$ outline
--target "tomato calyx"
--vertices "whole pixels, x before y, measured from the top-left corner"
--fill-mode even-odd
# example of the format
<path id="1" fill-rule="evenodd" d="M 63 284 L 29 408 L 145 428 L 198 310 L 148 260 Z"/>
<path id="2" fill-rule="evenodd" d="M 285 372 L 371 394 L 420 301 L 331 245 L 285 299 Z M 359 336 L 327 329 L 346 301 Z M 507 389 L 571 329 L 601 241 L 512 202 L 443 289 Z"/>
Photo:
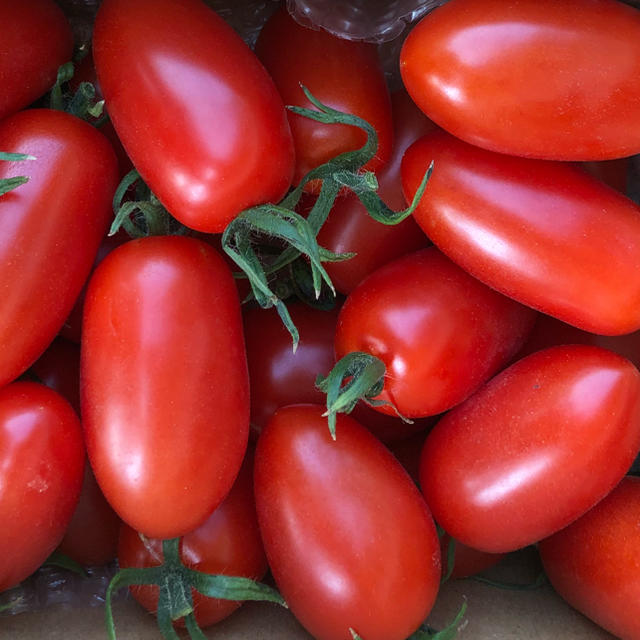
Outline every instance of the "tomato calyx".
<path id="1" fill-rule="evenodd" d="M 91 82 L 81 82 L 74 94 L 67 86 L 75 72 L 75 65 L 71 61 L 61 65 L 58 69 L 56 81 L 50 92 L 49 107 L 54 110 L 63 111 L 89 122 L 98 128 L 108 118 L 104 112 L 104 99 L 96 100 L 96 88 Z"/>
<path id="2" fill-rule="evenodd" d="M 14 177 L 0 179 L 0 196 L 1 196 L 24 184 L 29 180 L 29 176 L 16 176 Z M 0 152 L 0 161 L 19 162 L 33 160 L 37 159 L 34 156 L 26 154 L 6 152 Z"/>
<path id="3" fill-rule="evenodd" d="M 123 568 L 115 575 L 108 586 L 105 598 L 106 623 L 109 639 L 115 640 L 116 636 L 111 602 L 113 593 L 121 588 L 137 585 L 158 585 L 159 593 L 157 615 L 158 625 L 163 636 L 169 640 L 180 640 L 173 626 L 173 622 L 183 618 L 190 637 L 195 640 L 205 640 L 205 636 L 196 622 L 192 592 L 192 588 L 206 596 L 219 599 L 238 601 L 268 601 L 287 606 L 279 592 L 269 586 L 247 578 L 215 574 L 209 574 L 186 567 L 180 559 L 180 537 L 163 541 L 162 545 L 164 561 L 162 565 L 143 568 Z"/>

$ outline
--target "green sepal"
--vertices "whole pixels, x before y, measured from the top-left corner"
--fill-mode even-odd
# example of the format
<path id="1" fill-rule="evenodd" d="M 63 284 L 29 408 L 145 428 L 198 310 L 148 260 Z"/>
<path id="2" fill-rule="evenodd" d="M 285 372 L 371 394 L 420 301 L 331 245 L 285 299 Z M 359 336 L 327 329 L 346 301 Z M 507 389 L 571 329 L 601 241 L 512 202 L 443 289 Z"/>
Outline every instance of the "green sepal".
<path id="1" fill-rule="evenodd" d="M 0 179 L 0 196 L 5 194 L 28 182 L 30 177 L 24 176 L 15 176 L 15 177 Z M 0 161 L 17 162 L 27 161 L 36 159 L 37 157 L 27 154 L 8 152 L 0 152 Z"/>
<path id="2" fill-rule="evenodd" d="M 471 576 L 471 579 L 493 587 L 506 590 L 523 591 L 536 590 L 548 583 L 548 579 L 544 571 L 540 571 L 533 582 L 527 583 L 516 583 L 496 581 L 479 575 Z"/>
<path id="3" fill-rule="evenodd" d="M 5 152 L 0 152 L 0 161 L 20 162 L 21 161 L 36 160 L 36 157 L 28 154 L 17 153 Z"/>
<path id="4" fill-rule="evenodd" d="M 452 622 L 448 626 L 441 630 L 437 630 L 425 624 L 424 624 L 414 633 L 406 640 L 453 640 L 458 635 L 458 628 L 467 610 L 467 603 L 465 599 L 462 604 L 460 609 Z"/>
<path id="5" fill-rule="evenodd" d="M 65 554 L 55 549 L 50 555 L 44 563 L 44 566 L 55 566 L 72 572 L 83 577 L 87 577 L 87 572 L 83 566 Z"/>
<path id="6" fill-rule="evenodd" d="M 70 81 L 72 79 L 75 72 L 75 68 L 74 63 L 70 61 L 59 66 L 57 72 L 57 77 L 55 83 L 51 89 L 50 93 L 49 104 L 49 108 L 59 111 L 65 111 L 65 99 L 63 89 L 63 85 Z"/>
<path id="7" fill-rule="evenodd" d="M 452 575 L 455 564 L 456 545 L 456 541 L 453 537 L 449 536 L 449 539 L 447 547 L 446 562 L 447 563 L 445 569 L 441 578 L 441 585 L 445 583 Z"/>

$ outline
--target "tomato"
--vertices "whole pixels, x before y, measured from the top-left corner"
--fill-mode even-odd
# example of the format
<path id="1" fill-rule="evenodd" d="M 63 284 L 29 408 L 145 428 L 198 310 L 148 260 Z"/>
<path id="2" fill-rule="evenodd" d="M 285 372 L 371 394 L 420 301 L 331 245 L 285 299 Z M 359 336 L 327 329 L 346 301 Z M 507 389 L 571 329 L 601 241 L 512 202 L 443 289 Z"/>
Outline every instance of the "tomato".
<path id="1" fill-rule="evenodd" d="M 396 258 L 427 246 L 428 241 L 411 216 L 395 226 L 387 226 L 379 223 L 372 218 L 355 194 L 351 192 L 337 199 L 327 220 L 318 234 L 318 244 L 337 253 L 356 252 L 355 258 L 340 262 L 329 262 L 324 265 L 336 289 L 345 294 L 349 294 L 364 277 L 379 267 Z M 377 172 L 380 196 L 391 209 L 397 211 L 404 209 L 406 204 L 402 191 L 400 172 L 401 159 L 407 147 L 418 138 L 434 128 L 433 124 L 422 114 L 404 91 L 398 91 L 391 94 L 394 123 L 394 143 L 390 161 Z"/>
<path id="2" fill-rule="evenodd" d="M 220 232 L 241 210 L 260 203 L 280 200 L 290 185 L 294 160 L 293 144 L 283 104 L 271 80 L 254 55 L 230 26 L 200 0 L 104 0 L 98 12 L 94 28 L 93 51 L 96 68 L 110 117 L 127 153 L 149 187 L 173 215 L 184 224 L 200 231 Z"/>
<path id="3" fill-rule="evenodd" d="M 335 109 L 360 116 L 372 125 L 378 134 L 379 144 L 376 156 L 363 167 L 374 172 L 390 158 L 393 132 L 390 98 L 375 45 L 342 39 L 323 30 L 307 28 L 297 23 L 284 9 L 280 9 L 265 24 L 256 42 L 256 53 L 272 77 L 285 103 L 315 109 L 303 94 L 300 83 L 304 84 L 319 101 Z M 341 153 L 361 147 L 366 142 L 366 135 L 361 129 L 346 125 L 324 124 L 290 113 L 289 119 L 295 147 L 296 163 L 293 181 L 296 185 L 307 172 Z"/>
<path id="4" fill-rule="evenodd" d="M 93 273 L 85 299 L 81 361 L 81 403 L 88 455 L 99 484 L 111 506 L 128 525 L 149 537 L 168 538 L 179 536 L 202 524 L 229 491 L 238 472 L 247 445 L 249 416 L 249 388 L 239 303 L 233 278 L 223 259 L 208 245 L 192 238 L 165 235 L 130 241 L 111 252 Z"/>
<path id="5" fill-rule="evenodd" d="M 202 572 L 245 577 L 257 580 L 261 579 L 267 571 L 267 563 L 258 526 L 253 493 L 251 464 L 244 464 L 229 494 L 203 524 L 183 537 L 180 543 L 180 555 L 184 565 Z M 158 566 L 163 556 L 161 540 L 143 538 L 127 525 L 122 525 L 118 549 L 119 564 L 120 568 Z M 193 591 L 195 617 L 199 625 L 203 627 L 214 624 L 229 615 L 240 606 L 240 602 L 210 598 Z M 135 599 L 149 611 L 156 611 L 158 602 L 158 586 L 132 586 L 130 590 Z M 250 455 L 247 463 L 252 463 L 253 459 Z"/>
<path id="6" fill-rule="evenodd" d="M 341 310 L 335 340 L 336 354 L 339 359 L 351 352 L 364 352 L 380 358 L 386 366 L 384 389 L 379 398 L 391 403 L 406 417 L 420 417 L 434 415 L 458 404 L 509 360 L 522 345 L 534 321 L 534 312 L 490 289 L 464 272 L 435 248 L 431 247 L 401 258 L 382 267 L 367 278 L 350 294 Z M 390 414 L 395 411 L 386 404 L 377 410 Z"/>
<path id="7" fill-rule="evenodd" d="M 545 571 L 555 590 L 571 605 L 616 636 L 625 640 L 634 640 L 640 636 L 640 538 L 638 534 L 638 524 L 640 520 L 640 477 L 626 476 L 610 494 L 574 523 L 550 537 L 540 542 L 538 547 Z"/>
<path id="8" fill-rule="evenodd" d="M 634 203 L 576 167 L 561 163 L 510 157 L 473 147 L 441 131 L 422 138 L 408 149 L 403 160 L 402 170 L 405 193 L 410 196 L 415 192 L 429 163 L 434 160 L 435 168 L 425 193 L 414 215 L 418 223 L 433 242 L 456 263 L 481 281 L 510 297 L 585 330 L 603 334 L 623 334 L 640 328 L 640 211 Z"/>
<path id="9" fill-rule="evenodd" d="M 0 120 L 30 104 L 49 90 L 56 81 L 58 67 L 71 59 L 73 48 L 73 40 L 70 26 L 61 9 L 51 0 L 21 0 L 17 2 L 3 2 L 0 6 L 0 22 L 3 26 L 2 44 L 0 48 L 0 78 L 2 78 L 2 90 L 0 94 Z"/>
<path id="10" fill-rule="evenodd" d="M 505 554 L 499 553 L 489 553 L 477 550 L 463 544 L 456 540 L 454 550 L 454 564 L 449 579 L 460 579 L 475 575 L 495 565 L 502 560 Z M 442 553 L 441 560 L 444 573 L 447 566 L 449 547 L 452 539 L 446 532 L 440 537 L 441 553 Z"/>
<path id="11" fill-rule="evenodd" d="M 0 340 L 3 346 L 0 362 L 0 386 L 16 378 L 34 362 L 56 335 L 70 311 L 89 272 L 101 240 L 112 217 L 111 202 L 117 183 L 116 158 L 108 141 L 90 125 L 71 115 L 46 109 L 25 111 L 11 116 L 0 123 L 0 149 L 34 155 L 36 160 L 0 163 L 0 178 L 28 175 L 30 181 L 0 198 L 0 291 L 4 302 L 0 323 Z"/>
<path id="12" fill-rule="evenodd" d="M 506 3 L 502 0 L 452 0 L 424 18 L 412 31 L 404 42 L 400 63 L 403 81 L 412 97 L 431 119 L 454 135 L 470 143 L 501 153 L 558 160 L 601 160 L 632 155 L 640 151 L 640 92 L 636 80 L 640 72 L 640 12 L 613 0 L 518 0 Z"/>
<path id="13" fill-rule="evenodd" d="M 419 626 L 431 609 L 438 589 L 440 574 L 439 547 L 434 524 L 417 488 L 393 456 L 364 428 L 348 416 L 338 415 L 337 439 L 332 441 L 322 405 L 294 405 L 278 410 L 261 435 L 257 446 L 254 476 L 257 513 L 268 561 L 275 580 L 291 611 L 306 629 L 318 640 L 351 640 L 350 627 L 367 640 L 403 640 Z"/>
<path id="14" fill-rule="evenodd" d="M 32 382 L 16 382 L 0 389 L 0 520 L 3 524 L 0 528 L 0 591 L 7 589 L 27 577 L 39 567 L 60 542 L 77 502 L 81 484 L 84 461 L 84 450 L 80 423 L 69 403 L 53 390 Z"/>
<path id="15" fill-rule="evenodd" d="M 425 498 L 439 524 L 458 541 L 483 551 L 502 552 L 518 549 L 550 535 L 573 521 L 604 497 L 624 476 L 640 448 L 640 373 L 629 361 L 614 353 L 597 347 L 575 345 L 549 348 L 526 357 L 505 370 L 439 421 L 427 437 L 421 458 L 420 481 Z"/>

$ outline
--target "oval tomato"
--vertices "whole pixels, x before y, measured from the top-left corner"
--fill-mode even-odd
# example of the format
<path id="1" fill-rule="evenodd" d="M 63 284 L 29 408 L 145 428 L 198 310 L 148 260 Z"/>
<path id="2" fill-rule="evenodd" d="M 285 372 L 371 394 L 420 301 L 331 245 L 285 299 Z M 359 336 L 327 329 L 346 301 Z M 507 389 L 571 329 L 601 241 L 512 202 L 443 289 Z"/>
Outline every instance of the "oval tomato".
<path id="1" fill-rule="evenodd" d="M 386 366 L 384 389 L 379 398 L 393 404 L 402 415 L 409 417 L 423 417 L 437 414 L 459 403 L 510 359 L 522 345 L 534 321 L 535 312 L 497 293 L 470 276 L 440 253 L 434 246 L 401 258 L 382 267 L 367 278 L 350 294 L 341 310 L 335 340 L 336 357 L 341 358 L 352 351 L 364 352 L 380 358 Z M 391 415 L 395 411 L 386 404 L 375 408 Z"/>
<path id="2" fill-rule="evenodd" d="M 0 291 L 4 302 L 0 322 L 0 340 L 3 346 L 0 362 L 0 385 L 4 385 L 24 372 L 46 348 L 64 323 L 88 275 L 101 240 L 112 217 L 111 202 L 117 183 L 117 165 L 114 153 L 106 139 L 90 125 L 71 115 L 46 109 L 33 109 L 10 116 L 0 123 L 0 150 L 32 154 L 37 160 L 0 163 L 0 178 L 28 175 L 29 181 L 0 198 Z"/>
<path id="3" fill-rule="evenodd" d="M 472 547 L 489 552 L 512 551 L 542 539 L 572 522 L 605 496 L 624 476 L 640 448 L 640 373 L 630 362 L 618 355 L 597 347 L 575 345 L 547 349 L 522 359 L 498 375 L 462 404 L 439 421 L 427 437 L 421 458 L 420 481 L 425 498 L 440 525 L 455 538 Z"/>
<path id="4" fill-rule="evenodd" d="M 94 29 L 93 50 L 96 69 L 111 120 L 129 156 L 147 184 L 172 214 L 185 225 L 204 232 L 220 232 L 241 210 L 260 203 L 279 200 L 289 187 L 294 163 L 293 144 L 283 104 L 270 78 L 255 56 L 228 24 L 200 0 L 105 0 L 99 10 Z"/>
<path id="5" fill-rule="evenodd" d="M 640 152 L 640 89 L 636 80 L 640 73 L 640 12 L 614 0 L 521 0 L 507 3 L 501 0 L 452 0 L 424 18 L 411 32 L 403 45 L 400 66 L 404 83 L 412 97 L 431 119 L 456 136 L 478 146 L 508 154 L 559 160 L 599 160 L 628 156 Z"/>
<path id="6" fill-rule="evenodd" d="M 539 543 L 538 547 L 545 571 L 555 590 L 571 605 L 616 636 L 625 640 L 634 640 L 640 636 L 640 537 L 637 529 L 640 518 L 640 478 L 627 475 L 609 495 L 571 525 Z"/>
<path id="7" fill-rule="evenodd" d="M 423 137 L 408 149 L 403 159 L 402 174 L 405 193 L 410 197 L 414 194 L 427 167 L 434 160 L 435 170 L 414 215 L 418 223 L 433 242 L 455 262 L 478 279 L 508 296 L 583 329 L 603 334 L 623 334 L 640 328 L 640 209 L 631 201 L 578 168 L 567 164 L 505 156 L 471 146 L 443 132 L 436 132 Z"/>
<path id="8" fill-rule="evenodd" d="M 231 272 L 220 255 L 203 242 L 187 237 L 163 236 L 131 241 L 114 250 L 97 268 L 89 284 L 85 301 L 81 363 L 81 405 L 88 453 L 96 478 L 108 501 L 126 523 L 149 537 L 172 538 L 186 533 L 202 523 L 230 490 L 246 449 L 249 419 L 249 390 L 239 302 Z"/>
<path id="9" fill-rule="evenodd" d="M 81 486 L 84 461 L 84 449 L 80 422 L 69 403 L 56 392 L 42 385 L 28 382 L 16 382 L 0 389 L 0 522 L 0 550 L 0 591 L 11 587 L 30 575 L 41 565 L 60 542 L 77 502 Z"/>
<path id="10" fill-rule="evenodd" d="M 430 514 L 415 485 L 390 452 L 360 425 L 348 416 L 338 416 L 336 441 L 331 439 L 322 405 L 297 405 L 279 409 L 260 436 L 256 453 L 254 476 L 258 520 L 272 574 L 291 611 L 317 640 L 351 640 L 350 627 L 367 640 L 404 640 L 424 621 L 432 606 L 439 586 L 440 568 L 438 539 Z"/>

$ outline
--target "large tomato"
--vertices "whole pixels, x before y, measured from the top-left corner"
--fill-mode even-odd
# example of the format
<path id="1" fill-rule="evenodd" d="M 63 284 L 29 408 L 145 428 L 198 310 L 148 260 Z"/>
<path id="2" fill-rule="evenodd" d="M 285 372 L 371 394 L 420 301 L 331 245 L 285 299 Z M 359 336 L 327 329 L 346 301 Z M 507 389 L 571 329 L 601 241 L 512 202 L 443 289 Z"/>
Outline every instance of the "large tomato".
<path id="1" fill-rule="evenodd" d="M 227 23 L 200 0 L 105 0 L 99 10 L 94 29 L 93 52 L 97 72 L 110 117 L 126 151 L 148 185 L 172 214 L 185 225 L 201 231 L 219 232 L 243 209 L 263 202 L 279 200 L 290 186 L 294 160 L 293 145 L 283 103 L 269 76 L 251 51 Z"/>
<path id="2" fill-rule="evenodd" d="M 570 604 L 616 636 L 624 640 L 636 640 L 640 635 L 640 478 L 627 475 L 609 495 L 571 525 L 539 543 L 538 547 L 545 571 L 555 590 Z"/>
<path id="3" fill-rule="evenodd" d="M 640 12 L 614 0 L 452 0 L 424 18 L 407 37 L 401 55 L 400 67 L 405 85 L 414 99 L 430 118 L 456 136 L 481 147 L 508 154 L 560 160 L 598 160 L 628 156 L 640 152 L 640 89 L 636 80 L 640 73 Z"/>
<path id="4" fill-rule="evenodd" d="M 84 448 L 79 420 L 69 403 L 54 391 L 42 385 L 28 382 L 16 382 L 0 389 L 0 520 L 3 524 L 0 528 L 0 591 L 10 587 L 27 577 L 41 565 L 60 542 L 77 502 L 81 486 L 84 461 Z"/>
<path id="5" fill-rule="evenodd" d="M 564 163 L 511 157 L 474 147 L 443 132 L 435 132 L 420 139 L 407 150 L 402 163 L 402 175 L 405 192 L 411 198 L 432 160 L 436 167 L 414 215 L 423 230 L 442 251 L 467 271 L 490 286 L 521 302 L 588 331 L 604 334 L 622 334 L 640 328 L 640 209 L 631 201 L 577 167 Z"/>
<path id="6" fill-rule="evenodd" d="M 420 480 L 425 497 L 439 524 L 456 539 L 474 548 L 492 552 L 511 551 L 535 542 L 557 531 L 579 517 L 607 494 L 624 476 L 640 448 L 640 375 L 635 367 L 623 357 L 598 347 L 575 345 L 549 348 L 526 357 L 499 374 L 465 402 L 448 413 L 427 436 L 421 459 Z"/>
<path id="7" fill-rule="evenodd" d="M 277 584 L 291 611 L 317 640 L 351 640 L 350 627 L 366 640 L 403 640 L 418 627 L 430 611 L 438 589 L 440 575 L 439 544 L 433 521 L 415 485 L 390 452 L 356 421 L 347 416 L 338 416 L 336 441 L 331 439 L 322 405 L 296 405 L 279 409 L 259 438 L 254 473 L 258 519 L 270 567 Z"/>
<path id="8" fill-rule="evenodd" d="M 0 178 L 27 175 L 30 181 L 0 198 L 0 295 L 3 301 L 0 319 L 0 341 L 3 345 L 0 360 L 0 386 L 14 379 L 27 369 L 46 348 L 63 324 L 88 275 L 99 245 L 112 217 L 111 202 L 117 183 L 117 162 L 109 142 L 90 125 L 71 115 L 46 109 L 34 109 L 15 114 L 0 122 L 0 150 L 32 154 L 37 159 L 23 162 L 0 162 Z"/>
<path id="9" fill-rule="evenodd" d="M 97 479 L 108 501 L 126 523 L 149 537 L 168 538 L 179 536 L 201 524 L 227 494 L 239 469 L 247 445 L 249 416 L 248 380 L 239 302 L 231 272 L 220 255 L 203 242 L 187 237 L 165 236 L 133 240 L 114 250 L 97 268 L 89 284 L 85 301 L 81 363 L 81 402 L 88 454 Z"/>

